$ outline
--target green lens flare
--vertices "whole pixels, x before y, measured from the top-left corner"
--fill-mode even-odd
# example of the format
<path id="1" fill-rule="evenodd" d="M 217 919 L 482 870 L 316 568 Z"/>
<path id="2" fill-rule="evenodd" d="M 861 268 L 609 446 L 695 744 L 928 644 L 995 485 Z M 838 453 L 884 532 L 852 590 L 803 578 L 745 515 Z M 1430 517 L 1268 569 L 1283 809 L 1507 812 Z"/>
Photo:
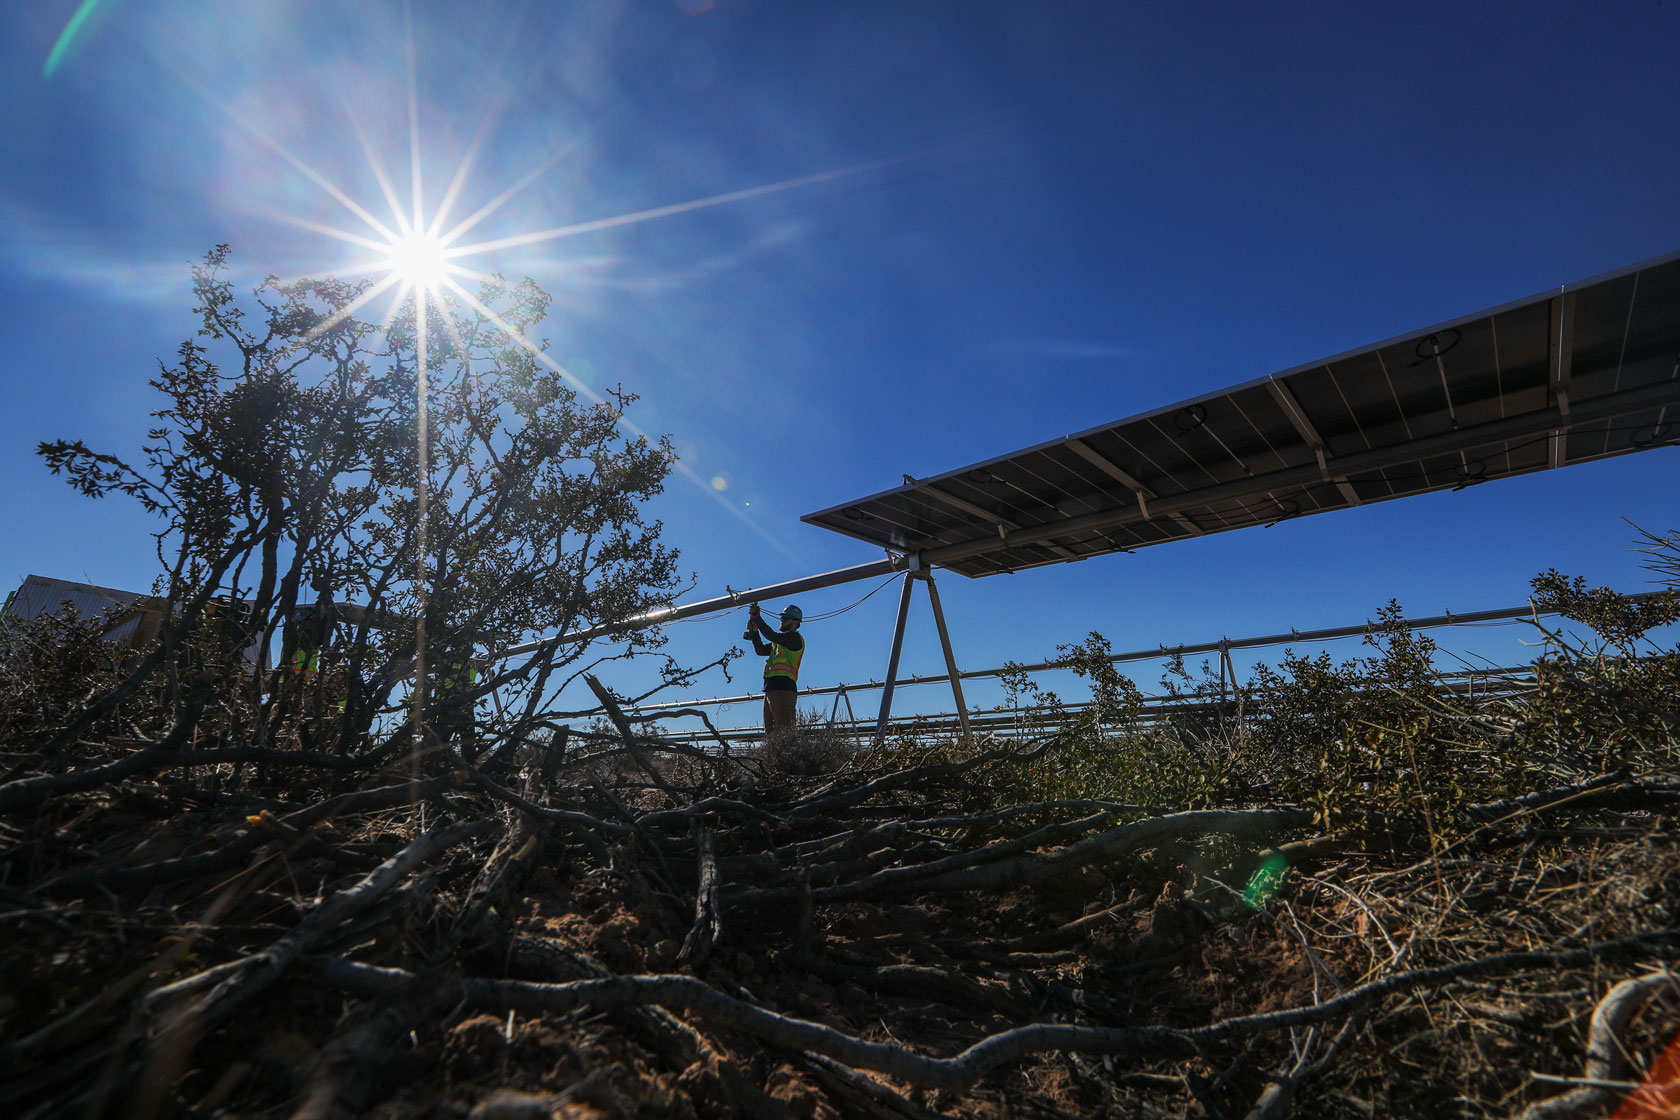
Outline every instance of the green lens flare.
<path id="1" fill-rule="evenodd" d="M 1244 902 L 1251 909 L 1259 908 L 1274 896 L 1281 885 L 1289 866 L 1288 861 L 1284 856 L 1274 853 L 1263 860 L 1251 877 L 1244 891 Z"/>
<path id="2" fill-rule="evenodd" d="M 98 5 L 99 0 L 83 0 L 57 39 L 43 66 L 43 78 L 50 78 L 58 67 L 80 28 Z"/>

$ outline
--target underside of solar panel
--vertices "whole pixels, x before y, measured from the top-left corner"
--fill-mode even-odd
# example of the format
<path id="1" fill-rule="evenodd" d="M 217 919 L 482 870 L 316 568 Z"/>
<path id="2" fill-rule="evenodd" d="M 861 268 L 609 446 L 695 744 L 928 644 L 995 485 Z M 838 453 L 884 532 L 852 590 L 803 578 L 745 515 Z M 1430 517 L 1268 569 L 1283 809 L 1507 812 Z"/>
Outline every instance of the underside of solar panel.
<path id="1" fill-rule="evenodd" d="M 1547 293 L 807 515 L 804 520 L 972 577 L 1007 572 L 1446 489 L 1680 442 L 1680 253 Z"/>

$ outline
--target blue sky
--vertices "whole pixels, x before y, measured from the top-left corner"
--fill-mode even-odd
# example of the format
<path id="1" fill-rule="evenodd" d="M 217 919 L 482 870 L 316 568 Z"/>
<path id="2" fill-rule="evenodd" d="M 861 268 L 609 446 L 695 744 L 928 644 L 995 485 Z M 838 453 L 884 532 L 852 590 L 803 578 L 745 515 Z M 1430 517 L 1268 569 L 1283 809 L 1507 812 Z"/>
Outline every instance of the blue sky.
<path id="1" fill-rule="evenodd" d="M 696 474 L 728 482 L 719 500 L 678 478 L 655 509 L 697 580 L 696 598 L 875 559 L 862 544 L 800 523 L 799 516 L 858 496 L 1464 314 L 1680 248 L 1680 5 L 1659 3 L 1123 4 L 683 2 L 437 4 L 106 0 L 94 6 L 48 74 L 45 64 L 79 3 L 48 0 L 1 11 L 0 309 L 6 342 L 0 433 L 0 583 L 34 572 L 143 589 L 155 572 L 144 517 L 118 502 L 80 499 L 42 469 L 33 446 L 59 436 L 131 452 L 154 402 L 145 380 L 191 331 L 186 262 L 225 240 L 245 280 L 335 267 L 363 254 L 283 218 L 354 228 L 357 219 L 257 135 L 268 136 L 370 209 L 380 197 L 352 124 L 394 174 L 408 163 L 407 53 L 412 41 L 425 181 L 440 190 L 483 122 L 484 144 L 462 196 L 463 214 L 538 168 L 533 183 L 485 224 L 489 237 L 562 226 L 849 168 L 848 174 L 742 201 L 494 253 L 476 264 L 533 276 L 557 297 L 546 331 L 554 356 L 582 374 L 641 393 L 636 423 L 671 435 Z M 1009 577 L 940 580 L 964 668 L 1040 658 L 1095 627 L 1122 649 L 1356 622 L 1393 597 L 1417 614 L 1518 604 L 1532 575 L 1551 566 L 1630 590 L 1644 585 L 1624 518 L 1658 531 L 1680 527 L 1675 451 L 1667 450 Z M 886 592 L 810 633 L 807 684 L 881 676 L 894 603 Z M 734 618 L 673 627 L 673 649 L 698 662 L 740 638 Z M 938 672 L 940 659 L 924 600 L 916 601 L 904 668 Z M 810 614 L 845 606 L 870 588 L 856 584 L 801 599 Z M 1513 630 L 1478 634 L 1490 657 L 1521 657 Z M 947 697 L 924 688 L 904 701 L 937 710 Z"/>

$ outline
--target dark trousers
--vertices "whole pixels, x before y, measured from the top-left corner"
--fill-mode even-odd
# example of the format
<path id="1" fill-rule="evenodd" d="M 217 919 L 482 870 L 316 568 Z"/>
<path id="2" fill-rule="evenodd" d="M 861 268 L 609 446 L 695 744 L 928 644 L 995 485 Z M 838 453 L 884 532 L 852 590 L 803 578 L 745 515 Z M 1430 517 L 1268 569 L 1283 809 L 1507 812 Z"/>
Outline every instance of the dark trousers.
<path id="1" fill-rule="evenodd" d="M 763 709 L 763 724 L 766 737 L 791 731 L 795 725 L 797 692 L 793 690 L 776 690 L 768 689 L 764 692 Z"/>

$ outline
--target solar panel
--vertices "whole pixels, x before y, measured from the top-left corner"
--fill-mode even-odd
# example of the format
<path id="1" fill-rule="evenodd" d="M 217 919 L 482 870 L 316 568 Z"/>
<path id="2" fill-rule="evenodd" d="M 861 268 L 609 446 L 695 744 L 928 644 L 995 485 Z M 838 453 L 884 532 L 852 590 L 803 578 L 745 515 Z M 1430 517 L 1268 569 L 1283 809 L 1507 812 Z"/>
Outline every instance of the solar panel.
<path id="1" fill-rule="evenodd" d="M 1068 561 L 1538 471 L 1680 442 L 1680 257 L 1679 253 L 1330 358 L 806 515 L 803 520 L 973 577 Z"/>

